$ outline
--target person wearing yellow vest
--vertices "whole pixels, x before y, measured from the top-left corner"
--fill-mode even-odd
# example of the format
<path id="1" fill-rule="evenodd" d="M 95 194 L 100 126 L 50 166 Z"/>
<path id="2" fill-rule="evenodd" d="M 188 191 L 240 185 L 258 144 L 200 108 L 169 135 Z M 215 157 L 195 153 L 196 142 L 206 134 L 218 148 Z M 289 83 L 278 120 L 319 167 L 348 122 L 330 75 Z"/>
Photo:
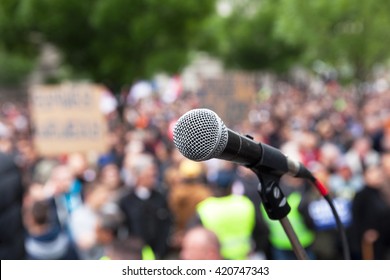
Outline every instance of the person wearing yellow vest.
<path id="1" fill-rule="evenodd" d="M 290 192 L 287 196 L 287 200 L 291 208 L 291 210 L 287 217 L 289 220 L 297 236 L 300 243 L 307 253 L 310 259 L 314 259 L 316 257 L 310 247 L 315 242 L 315 232 L 310 229 L 307 225 L 307 223 L 303 215 L 300 210 L 302 205 L 301 204 L 303 196 L 300 189 L 304 187 L 302 184 L 302 179 L 292 178 L 287 178 L 282 181 L 288 184 L 286 186 L 290 188 Z M 269 219 L 263 206 L 261 206 L 261 210 L 270 230 L 269 239 L 271 247 L 271 255 L 272 259 L 297 259 L 293 251 L 292 246 L 282 226 L 278 220 L 273 220 Z"/>
<path id="2" fill-rule="evenodd" d="M 263 234 L 264 232 L 268 233 L 266 229 L 260 225 L 260 221 L 256 214 L 255 207 L 251 200 L 247 197 L 243 195 L 236 195 L 231 193 L 231 188 L 235 178 L 235 170 L 230 170 L 226 169 L 219 172 L 219 177 L 217 180 L 218 189 L 221 195 L 207 198 L 198 204 L 196 210 L 200 221 L 203 226 L 215 233 L 219 240 L 221 245 L 221 254 L 224 259 L 240 260 L 244 259 L 248 259 L 250 254 L 254 252 L 254 243 L 258 244 L 257 238 L 264 239 Z M 252 238 L 256 235 L 256 239 Z"/>
<path id="3" fill-rule="evenodd" d="M 251 251 L 251 237 L 255 222 L 255 213 L 254 208 L 250 200 L 246 197 L 231 194 L 223 197 L 211 197 L 201 202 L 197 207 L 197 211 L 204 227 L 213 231 L 218 237 L 221 243 L 221 252 L 224 258 L 237 260 L 238 259 L 247 259 L 249 254 Z"/>

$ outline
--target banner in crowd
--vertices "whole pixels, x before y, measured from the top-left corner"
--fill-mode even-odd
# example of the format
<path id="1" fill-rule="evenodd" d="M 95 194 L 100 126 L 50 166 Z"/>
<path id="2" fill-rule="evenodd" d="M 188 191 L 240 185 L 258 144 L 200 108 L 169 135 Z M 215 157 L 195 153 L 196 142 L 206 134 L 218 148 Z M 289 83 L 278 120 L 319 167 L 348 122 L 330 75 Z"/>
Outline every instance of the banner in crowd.
<path id="1" fill-rule="evenodd" d="M 201 105 L 214 111 L 220 116 L 227 125 L 234 125 L 243 121 L 248 118 L 248 113 L 252 107 L 257 98 L 258 86 L 256 82 L 258 77 L 256 75 L 238 72 L 231 72 L 216 78 L 206 79 L 203 81 L 199 96 Z"/>
<path id="2" fill-rule="evenodd" d="M 29 90 L 30 105 L 30 109 L 33 127 L 34 144 L 39 154 L 45 156 L 50 156 L 61 155 L 73 152 L 104 152 L 107 147 L 107 123 L 100 108 L 100 102 L 102 95 L 106 90 L 103 86 L 91 84 L 74 84 L 68 83 L 57 85 L 40 85 L 34 86 Z"/>

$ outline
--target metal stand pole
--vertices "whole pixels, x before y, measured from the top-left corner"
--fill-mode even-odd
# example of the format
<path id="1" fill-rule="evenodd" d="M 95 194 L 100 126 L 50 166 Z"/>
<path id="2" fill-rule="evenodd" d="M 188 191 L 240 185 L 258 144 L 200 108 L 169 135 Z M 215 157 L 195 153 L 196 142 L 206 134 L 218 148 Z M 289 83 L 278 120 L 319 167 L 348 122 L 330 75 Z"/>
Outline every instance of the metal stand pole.
<path id="1" fill-rule="evenodd" d="M 288 237 L 293 248 L 293 250 L 298 260 L 308 260 L 309 258 L 306 252 L 300 243 L 298 238 L 295 232 L 292 227 L 290 222 L 287 217 L 285 217 L 280 219 L 280 222 L 284 230 Z"/>

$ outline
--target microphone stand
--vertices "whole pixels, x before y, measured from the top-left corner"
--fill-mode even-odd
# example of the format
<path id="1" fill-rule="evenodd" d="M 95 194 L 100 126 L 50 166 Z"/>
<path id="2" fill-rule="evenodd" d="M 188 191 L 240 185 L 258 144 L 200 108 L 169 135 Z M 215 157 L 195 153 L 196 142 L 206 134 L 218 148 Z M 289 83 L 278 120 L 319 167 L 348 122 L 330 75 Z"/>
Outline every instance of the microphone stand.
<path id="1" fill-rule="evenodd" d="M 258 186 L 258 192 L 264 205 L 264 207 L 267 213 L 269 218 L 273 220 L 279 220 L 292 246 L 294 252 L 298 260 L 308 260 L 309 258 L 306 252 L 300 242 L 287 216 L 291 209 L 279 185 L 281 174 L 277 174 L 277 171 L 270 169 L 266 167 L 261 167 L 256 166 L 251 168 L 250 168 L 257 176 L 260 182 Z M 261 168 L 262 171 L 258 170 Z"/>

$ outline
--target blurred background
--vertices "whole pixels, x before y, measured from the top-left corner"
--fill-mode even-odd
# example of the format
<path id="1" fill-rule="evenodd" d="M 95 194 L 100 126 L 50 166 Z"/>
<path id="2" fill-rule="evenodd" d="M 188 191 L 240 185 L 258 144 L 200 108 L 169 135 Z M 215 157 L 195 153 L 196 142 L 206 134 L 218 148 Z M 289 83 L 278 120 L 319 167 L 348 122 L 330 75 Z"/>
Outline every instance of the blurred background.
<path id="1" fill-rule="evenodd" d="M 230 128 L 280 149 L 287 155 L 305 164 L 330 190 L 345 227 L 353 259 L 389 259 L 390 237 L 390 48 L 390 2 L 375 0 L 316 0 L 206 0 L 168 1 L 145 0 L 29 0 L 0 0 L 0 259 L 290 259 L 295 257 L 281 227 L 267 218 L 256 191 L 258 183 L 256 176 L 244 168 L 217 160 L 196 163 L 186 160 L 173 145 L 172 130 L 178 118 L 191 109 L 204 107 L 214 110 Z M 316 191 L 303 180 L 284 176 L 280 184 L 292 207 L 289 217 L 311 259 L 342 259 L 342 245 L 330 210 Z"/>

